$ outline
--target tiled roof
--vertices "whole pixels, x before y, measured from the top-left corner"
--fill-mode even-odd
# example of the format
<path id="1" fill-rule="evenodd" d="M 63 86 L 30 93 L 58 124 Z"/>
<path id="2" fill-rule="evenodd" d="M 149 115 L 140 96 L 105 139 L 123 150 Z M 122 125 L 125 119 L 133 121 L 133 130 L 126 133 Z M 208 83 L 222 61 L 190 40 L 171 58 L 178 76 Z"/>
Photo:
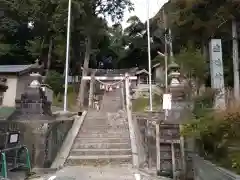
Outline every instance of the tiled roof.
<path id="1" fill-rule="evenodd" d="M 27 70 L 33 66 L 31 65 L 0 65 L 0 73 L 20 73 Z"/>

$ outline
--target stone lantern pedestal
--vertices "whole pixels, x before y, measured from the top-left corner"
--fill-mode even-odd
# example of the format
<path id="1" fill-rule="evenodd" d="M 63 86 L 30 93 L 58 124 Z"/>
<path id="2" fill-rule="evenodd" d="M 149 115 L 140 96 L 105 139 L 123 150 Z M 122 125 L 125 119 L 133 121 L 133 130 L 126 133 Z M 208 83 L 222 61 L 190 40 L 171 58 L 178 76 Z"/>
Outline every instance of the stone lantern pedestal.
<path id="1" fill-rule="evenodd" d="M 45 168 L 49 167 L 55 158 L 63 142 L 65 137 L 72 125 L 74 119 L 72 115 L 69 117 L 65 115 L 57 115 L 52 113 L 51 108 L 51 98 L 47 97 L 46 93 L 46 89 L 42 89 L 42 77 L 38 74 L 30 75 L 31 81 L 30 85 L 26 88 L 24 93 L 21 95 L 21 99 L 16 100 L 16 110 L 9 119 L 4 122 L 6 127 L 9 131 L 19 131 L 21 136 L 20 139 L 20 143 L 27 146 L 31 155 L 31 160 L 33 167 L 40 168 Z"/>

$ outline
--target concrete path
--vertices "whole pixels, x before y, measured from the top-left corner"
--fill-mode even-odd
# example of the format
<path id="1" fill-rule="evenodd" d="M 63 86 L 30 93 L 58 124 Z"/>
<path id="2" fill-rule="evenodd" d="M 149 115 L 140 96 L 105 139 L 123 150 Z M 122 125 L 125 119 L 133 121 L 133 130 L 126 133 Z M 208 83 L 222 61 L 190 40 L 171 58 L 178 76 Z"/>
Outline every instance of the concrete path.
<path id="1" fill-rule="evenodd" d="M 119 167 L 109 166 L 98 167 L 90 166 L 76 166 L 74 167 L 66 167 L 61 170 L 60 170 L 53 176 L 56 176 L 57 177 L 53 180 L 87 180 L 134 180 L 134 171 L 132 168 L 128 167 L 124 167 L 118 166 Z"/>
<path id="2" fill-rule="evenodd" d="M 158 177 L 155 175 L 153 175 L 155 171 L 151 174 L 148 173 L 142 170 L 138 171 L 138 170 L 132 168 L 131 165 L 127 166 L 120 166 L 116 165 L 114 166 L 110 165 L 112 166 L 104 166 L 100 167 L 90 166 L 83 166 L 65 167 L 62 169 L 53 174 L 49 175 L 43 176 L 40 178 L 34 178 L 30 180 L 139 180 L 135 178 L 135 174 L 141 175 L 140 176 L 140 180 L 172 180 L 173 179 L 162 177 Z"/>

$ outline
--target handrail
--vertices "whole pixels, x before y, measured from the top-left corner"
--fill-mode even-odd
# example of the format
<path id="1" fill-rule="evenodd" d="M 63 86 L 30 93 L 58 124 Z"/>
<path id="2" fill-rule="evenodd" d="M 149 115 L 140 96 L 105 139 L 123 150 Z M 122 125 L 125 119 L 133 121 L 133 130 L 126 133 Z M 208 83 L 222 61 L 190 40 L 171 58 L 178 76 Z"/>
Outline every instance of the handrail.
<path id="1" fill-rule="evenodd" d="M 194 177 L 194 179 L 209 180 L 240 180 L 240 176 L 230 171 L 220 167 L 208 161 L 203 158 L 198 156 L 199 155 L 194 155 L 193 158 Z"/>
<path id="2" fill-rule="evenodd" d="M 31 172 L 31 167 L 30 156 L 29 151 L 26 146 L 18 146 L 16 147 L 8 148 L 1 150 L 0 151 L 2 159 L 0 160 L 2 161 L 1 164 L 2 165 L 1 170 L 1 176 L 5 178 L 7 178 L 7 174 L 8 174 L 7 172 L 8 170 L 6 156 L 6 152 L 8 152 L 14 150 L 21 150 L 21 149 L 25 150 L 26 156 L 26 167 L 28 170 L 28 172 Z"/>

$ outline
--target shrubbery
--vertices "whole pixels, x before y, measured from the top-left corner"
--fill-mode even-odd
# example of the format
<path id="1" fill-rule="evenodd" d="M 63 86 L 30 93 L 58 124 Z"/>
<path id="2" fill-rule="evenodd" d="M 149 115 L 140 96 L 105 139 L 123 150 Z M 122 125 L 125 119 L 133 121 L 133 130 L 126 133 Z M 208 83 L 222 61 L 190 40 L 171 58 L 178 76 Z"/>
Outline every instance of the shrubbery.
<path id="1" fill-rule="evenodd" d="M 194 100 L 193 117 L 188 123 L 184 125 L 183 132 L 184 135 L 194 137 L 196 140 L 196 144 L 198 148 L 200 155 L 205 157 L 226 168 L 231 169 L 239 173 L 240 173 L 240 110 L 240 105 L 235 103 L 235 106 L 228 107 L 226 110 L 213 110 L 213 102 L 215 93 L 213 91 L 209 91 L 198 97 Z"/>

